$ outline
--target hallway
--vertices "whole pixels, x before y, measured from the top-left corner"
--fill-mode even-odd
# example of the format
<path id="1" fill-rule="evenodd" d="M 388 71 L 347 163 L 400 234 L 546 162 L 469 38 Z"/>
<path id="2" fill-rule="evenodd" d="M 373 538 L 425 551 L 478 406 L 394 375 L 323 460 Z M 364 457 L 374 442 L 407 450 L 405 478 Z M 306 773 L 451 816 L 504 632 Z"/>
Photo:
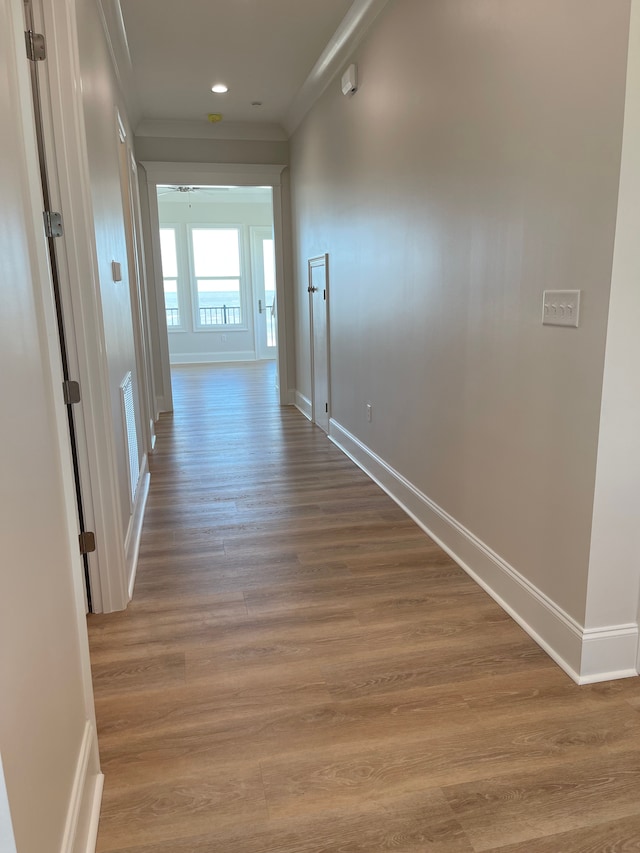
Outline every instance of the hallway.
<path id="1" fill-rule="evenodd" d="M 141 853 L 373 853 L 387 850 L 464 852 L 499 849 L 504 853 L 564 853 L 634 848 L 640 841 L 640 755 L 637 678 L 580 688 L 372 482 L 295 409 L 278 406 L 272 363 L 176 368 L 173 376 L 175 413 L 160 419 L 134 599 L 127 611 L 88 618 L 102 769 L 106 778 L 98 851 Z"/>

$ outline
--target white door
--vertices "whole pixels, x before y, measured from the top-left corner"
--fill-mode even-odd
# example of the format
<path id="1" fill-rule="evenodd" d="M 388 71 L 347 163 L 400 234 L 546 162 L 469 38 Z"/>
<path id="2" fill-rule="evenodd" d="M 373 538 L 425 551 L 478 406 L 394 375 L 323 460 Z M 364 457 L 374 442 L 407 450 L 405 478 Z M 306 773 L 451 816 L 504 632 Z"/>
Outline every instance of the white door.
<path id="1" fill-rule="evenodd" d="M 275 243 L 272 229 L 267 227 L 251 227 L 251 238 L 252 266 L 256 347 L 256 359 L 275 359 L 277 347 L 277 323 L 275 261 Z"/>
<path id="2" fill-rule="evenodd" d="M 328 255 L 324 255 L 310 259 L 308 263 L 308 285 L 310 312 L 310 325 L 312 388 L 312 421 L 325 432 L 329 431 L 330 403 L 329 369 L 328 278 L 327 271 Z"/>

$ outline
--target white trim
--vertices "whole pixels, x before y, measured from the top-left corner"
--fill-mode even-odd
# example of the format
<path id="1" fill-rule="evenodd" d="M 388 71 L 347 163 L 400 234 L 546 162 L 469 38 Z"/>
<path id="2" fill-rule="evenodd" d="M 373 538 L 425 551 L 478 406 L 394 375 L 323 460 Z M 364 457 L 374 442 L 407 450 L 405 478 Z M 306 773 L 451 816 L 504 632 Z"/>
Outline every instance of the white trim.
<path id="1" fill-rule="evenodd" d="M 151 137 L 158 138 L 196 139 L 218 139 L 277 141 L 288 141 L 288 135 L 280 125 L 272 123 L 242 121 L 238 122 L 226 121 L 214 124 L 197 120 L 169 120 L 143 119 L 135 128 L 135 138 Z"/>
<path id="2" fill-rule="evenodd" d="M 312 421 L 312 405 L 311 400 L 298 391 L 297 390 L 293 392 L 293 399 L 292 404 L 310 421 Z"/>
<path id="3" fill-rule="evenodd" d="M 191 311 L 191 327 L 178 329 L 193 334 L 216 332 L 253 332 L 250 317 L 253 313 L 253 292 L 251 280 L 251 266 L 248 226 L 243 222 L 201 222 L 194 219 L 174 226 L 176 237 L 176 243 L 183 242 L 182 250 L 186 250 L 186 257 L 188 268 L 188 275 L 184 277 L 178 276 L 177 288 L 189 288 Z M 239 275 L 215 276 L 196 275 L 195 251 L 193 231 L 235 231 L 237 236 Z M 238 324 L 213 323 L 209 324 L 201 323 L 198 286 L 200 281 L 219 281 L 238 281 L 238 294 L 240 302 L 240 317 L 242 322 Z M 165 227 L 163 222 L 160 227 Z M 180 307 L 179 294 L 178 301 Z"/>
<path id="4" fill-rule="evenodd" d="M 171 354 L 171 365 L 180 365 L 201 364 L 221 362 L 238 362 L 257 361 L 255 351 L 232 351 L 230 352 L 215 352 L 193 353 L 185 353 Z"/>
<path id="5" fill-rule="evenodd" d="M 95 853 L 96 849 L 104 781 L 104 774 L 98 773 L 94 778 L 93 790 L 90 797 L 87 798 L 89 804 L 87 829 L 84 839 L 79 839 L 84 842 L 84 847 L 76 845 L 77 853 Z"/>
<path id="6" fill-rule="evenodd" d="M 81 88 L 76 84 L 80 79 L 80 70 L 75 3 L 65 0 L 54 10 L 51 3 L 43 3 L 44 24 L 48 47 L 47 67 L 55 150 L 55 167 L 49 174 L 57 174 L 62 211 L 65 223 L 65 248 L 68 267 L 80 385 L 83 393 L 82 403 L 94 518 L 98 549 L 90 559 L 92 590 L 96 612 L 123 609 L 126 605 L 126 592 L 122 519 L 116 462 L 116 451 L 111 427 L 110 386 L 105 344 L 92 204 Z"/>
<path id="7" fill-rule="evenodd" d="M 268 319 L 266 315 L 266 288 L 264 258 L 264 241 L 273 240 L 274 258 L 274 287 L 275 285 L 275 239 L 273 229 L 273 224 L 270 225 L 248 225 L 249 270 L 250 286 L 254 320 L 253 325 L 254 338 L 257 358 L 261 360 L 277 359 L 277 292 L 274 292 L 275 307 L 274 316 L 275 321 L 276 341 L 274 345 L 268 346 Z M 256 306 L 260 298 L 264 303 L 265 312 L 257 311 Z"/>
<path id="8" fill-rule="evenodd" d="M 95 826 L 97 831 L 97 822 L 94 814 L 99 811 L 103 780 L 102 773 L 90 774 L 89 770 L 96 745 L 96 732 L 91 722 L 87 719 L 76 763 L 76 767 L 60 853 L 78 853 L 85 850 L 89 853 L 95 849 L 95 838 L 91 838 Z"/>
<path id="9" fill-rule="evenodd" d="M 141 112 L 133 77 L 133 69 L 124 21 L 119 0 L 98 0 L 96 5 L 106 43 L 122 97 L 124 98 L 129 118 L 135 123 L 140 116 Z"/>
<path id="10" fill-rule="evenodd" d="M 282 188 L 279 184 L 273 187 L 272 203 L 273 207 L 273 222 L 274 244 L 276 274 L 277 334 L 277 354 L 278 386 L 280 405 L 287 405 L 288 401 L 290 388 L 293 381 L 295 366 L 289 369 L 289 351 L 295 349 L 289 344 L 292 339 L 294 325 L 290 318 L 290 301 L 287 297 L 287 286 L 285 256 L 285 234 L 283 214 L 283 195 Z"/>
<path id="11" fill-rule="evenodd" d="M 608 626 L 592 629 L 584 629 L 582 633 L 582 658 L 579 683 L 584 684 L 629 677 L 638 675 L 636 664 L 636 655 L 638 647 L 638 624 L 631 623 L 626 625 Z M 621 662 L 626 664 L 626 668 L 620 668 Z"/>
<path id="12" fill-rule="evenodd" d="M 132 514 L 140 472 L 139 447 L 136 425 L 133 392 L 133 373 L 129 369 L 119 386 L 121 409 L 121 416 L 124 440 L 126 468 L 128 473 L 128 481 L 129 513 Z"/>
<path id="13" fill-rule="evenodd" d="M 8 797 L 2 762 L 2 758 L 0 753 L 0 849 L 1 853 L 17 853 Z"/>
<path id="14" fill-rule="evenodd" d="M 320 56 L 292 103 L 285 117 L 284 126 L 291 136 L 304 117 L 325 90 L 331 81 L 339 72 L 351 54 L 362 40 L 375 19 L 390 0 L 355 0 Z"/>
<path id="15" fill-rule="evenodd" d="M 137 175 L 137 166 L 120 112 L 116 109 L 117 128 L 120 140 L 118 160 L 123 207 L 129 290 L 136 370 L 135 383 L 137 393 L 142 435 L 138 437 L 145 452 L 150 452 L 152 445 L 153 426 L 149 431 L 153 406 L 148 367 L 150 358 L 148 344 L 148 313 L 146 309 L 145 279 L 142 264 L 143 259 L 141 225 L 139 214 L 139 195 Z"/>
<path id="16" fill-rule="evenodd" d="M 310 419 L 328 434 L 331 415 L 331 362 L 330 339 L 330 298 L 329 275 L 329 259 L 328 252 L 308 259 L 309 322 L 310 334 L 311 402 L 312 415 Z M 316 374 L 316 325 L 320 326 L 324 321 L 325 355 L 325 363 L 327 384 L 325 405 L 327 410 L 322 411 L 323 401 L 317 401 Z M 323 309 L 320 315 L 323 319 L 316 324 L 314 303 L 313 276 L 313 270 L 321 267 L 324 271 L 324 279 L 323 286 L 324 294 Z"/>
<path id="17" fill-rule="evenodd" d="M 128 600 L 132 599 L 135 582 L 142 529 L 150 482 L 150 475 L 147 455 L 143 455 L 135 496 L 135 500 L 125 541 L 125 558 L 127 569 L 128 587 Z"/>
<path id="18" fill-rule="evenodd" d="M 640 314 L 640 291 L 638 284 L 640 269 L 640 244 L 638 240 L 640 195 L 640 2 L 633 0 L 631 9 L 618 201 L 612 263 L 601 401 L 591 535 L 585 621 L 588 626 L 616 622 L 634 622 L 640 618 L 640 526 L 638 522 L 638 506 L 640 502 L 640 402 L 636 374 L 640 351 L 637 321 Z M 640 666 L 640 649 L 635 666 Z"/>
<path id="19" fill-rule="evenodd" d="M 629 624 L 585 630 L 580 624 L 488 546 L 390 466 L 335 420 L 331 418 L 329 438 L 366 473 L 528 633 L 578 684 L 636 675 L 635 654 L 638 642 L 638 625 Z"/>
<path id="20" fill-rule="evenodd" d="M 186 163 L 145 161 L 140 161 L 155 192 L 155 184 L 187 184 L 253 186 L 280 186 L 281 174 L 286 164 L 267 165 L 247 164 Z"/>
<path id="21" fill-rule="evenodd" d="M 281 182 L 284 165 L 142 162 L 147 182 L 149 209 L 149 233 L 152 245 L 153 283 L 157 306 L 155 329 L 159 342 L 160 354 L 159 371 L 162 377 L 162 394 L 158 394 L 157 407 L 159 412 L 172 410 L 172 397 L 168 340 L 160 255 L 157 184 L 186 184 L 252 186 L 272 186 L 273 225 L 275 248 L 277 305 L 285 309 L 278 312 L 277 341 L 278 386 L 281 405 L 288 405 L 294 367 L 289 365 L 290 336 L 293 325 L 289 317 L 290 306 L 287 297 L 288 288 L 286 279 L 284 214 Z M 147 280 L 151 283 L 152 276 L 148 275 Z"/>
<path id="22" fill-rule="evenodd" d="M 157 192 L 157 181 L 150 180 L 145 167 L 149 217 L 149 232 L 151 239 L 151 253 L 145 251 L 145 258 L 151 258 L 151 270 L 147 269 L 146 279 L 148 289 L 153 290 L 156 309 L 155 317 L 150 317 L 150 323 L 153 327 L 158 344 L 160 359 L 160 364 L 155 366 L 160 375 L 160 388 L 156 387 L 156 399 L 155 403 L 157 412 L 169 412 L 173 410 L 168 333 L 166 321 L 166 310 L 161 256 L 159 210 Z"/>

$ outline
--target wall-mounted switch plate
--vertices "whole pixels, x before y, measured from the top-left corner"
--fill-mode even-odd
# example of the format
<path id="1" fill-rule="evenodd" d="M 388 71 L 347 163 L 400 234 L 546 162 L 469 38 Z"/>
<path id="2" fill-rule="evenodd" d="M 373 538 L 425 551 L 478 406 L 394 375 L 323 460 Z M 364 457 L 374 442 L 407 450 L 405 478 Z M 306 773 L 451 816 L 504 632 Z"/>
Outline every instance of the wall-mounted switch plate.
<path id="1" fill-rule="evenodd" d="M 543 292 L 543 305 L 542 324 L 547 325 L 553 325 L 573 327 L 578 327 L 579 323 L 580 295 L 581 290 L 549 290 Z"/>
<path id="2" fill-rule="evenodd" d="M 122 272 L 120 263 L 116 261 L 112 261 L 112 278 L 114 282 L 118 282 L 122 280 Z"/>

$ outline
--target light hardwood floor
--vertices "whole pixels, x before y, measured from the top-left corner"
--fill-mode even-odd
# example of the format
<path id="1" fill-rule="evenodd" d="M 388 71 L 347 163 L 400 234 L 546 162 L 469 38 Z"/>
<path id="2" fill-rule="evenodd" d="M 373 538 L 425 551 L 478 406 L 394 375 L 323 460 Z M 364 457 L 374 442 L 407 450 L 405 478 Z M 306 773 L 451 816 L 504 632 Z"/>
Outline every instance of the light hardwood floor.
<path id="1" fill-rule="evenodd" d="M 640 695 L 638 679 L 579 688 L 383 493 L 296 410 L 277 406 L 272 364 L 179 368 L 174 373 L 175 413 L 160 420 L 134 600 L 126 612 L 88 618 L 102 765 L 106 778 L 98 851 L 138 853 L 371 853 L 500 851 L 504 853 L 617 853 L 640 850 Z"/>

